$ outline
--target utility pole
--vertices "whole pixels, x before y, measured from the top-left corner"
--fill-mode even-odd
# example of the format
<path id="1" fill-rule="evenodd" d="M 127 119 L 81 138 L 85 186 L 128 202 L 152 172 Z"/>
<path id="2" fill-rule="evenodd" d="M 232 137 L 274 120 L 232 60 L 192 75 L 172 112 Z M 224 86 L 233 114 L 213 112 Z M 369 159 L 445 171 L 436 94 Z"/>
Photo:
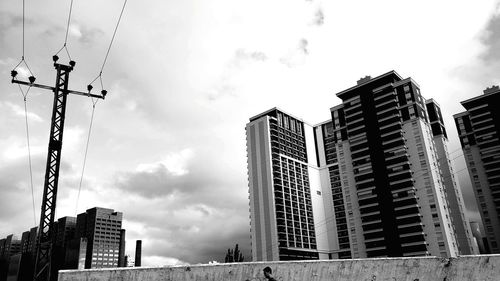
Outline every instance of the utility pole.
<path id="1" fill-rule="evenodd" d="M 70 60 L 69 65 L 57 64 L 59 57 L 53 55 L 54 66 L 56 70 L 56 78 L 55 87 L 48 86 L 34 83 L 36 79 L 31 75 L 28 82 L 16 80 L 17 71 L 13 70 L 11 73 L 13 83 L 49 90 L 54 93 L 54 98 L 51 122 L 44 186 L 39 227 L 38 231 L 34 277 L 34 281 L 46 281 L 55 280 L 56 277 L 51 278 L 52 240 L 54 234 L 53 229 L 57 195 L 59 173 L 65 116 L 67 98 L 68 94 L 73 94 L 96 98 L 104 99 L 107 93 L 105 90 L 101 90 L 101 95 L 90 94 L 92 88 L 89 84 L 87 93 L 72 90 L 68 90 L 69 74 L 73 69 L 76 63 Z"/>

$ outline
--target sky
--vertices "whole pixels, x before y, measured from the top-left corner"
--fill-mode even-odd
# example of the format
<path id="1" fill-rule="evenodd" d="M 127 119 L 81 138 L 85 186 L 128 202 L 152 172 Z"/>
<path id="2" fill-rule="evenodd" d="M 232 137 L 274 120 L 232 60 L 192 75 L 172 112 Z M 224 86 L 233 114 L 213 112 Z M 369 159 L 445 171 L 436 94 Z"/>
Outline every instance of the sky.
<path id="1" fill-rule="evenodd" d="M 72 95 L 68 97 L 56 217 L 73 216 L 95 206 L 110 208 L 123 213 L 127 238 L 127 254 L 134 256 L 135 239 L 143 240 L 143 265 L 152 266 L 223 261 L 226 250 L 238 243 L 247 261 L 251 259 L 245 128 L 248 118 L 273 107 L 278 107 L 313 124 L 328 120 L 330 108 L 342 102 L 334 94 L 354 85 L 358 79 L 367 75 L 376 76 L 395 69 L 402 77 L 411 77 L 420 85 L 423 97 L 435 99 L 441 106 L 450 141 L 449 148 L 470 215 L 477 220 L 475 204 L 452 116 L 464 110 L 458 102 L 481 94 L 486 87 L 500 84 L 500 2 L 491 0 L 473 1 L 466 0 L 418 1 L 384 0 L 377 1 L 263 0 L 244 1 L 240 0 L 155 0 L 145 1 L 129 0 L 102 73 L 103 84 L 109 96 L 96 104 L 83 179 L 80 185 L 93 103 L 88 97 Z M 20 237 L 21 233 L 38 224 L 39 219 L 53 96 L 49 91 L 34 88 L 29 91 L 26 101 L 32 164 L 35 217 L 31 190 L 23 97 L 18 87 L 10 82 L 10 72 L 23 56 L 23 34 L 22 1 L 2 0 L 0 4 L 0 238 L 12 233 Z M 70 76 L 70 89 L 82 91 L 99 74 L 124 1 L 74 0 L 66 46 L 76 65 Z M 70 1 L 25 1 L 24 56 L 38 83 L 52 85 L 55 79 L 52 57 L 64 44 Z M 27 69 L 22 65 L 18 70 L 20 79 L 26 79 Z M 64 51 L 59 54 L 61 64 L 70 61 Z M 101 91 L 100 84 L 94 83 L 94 91 Z"/>

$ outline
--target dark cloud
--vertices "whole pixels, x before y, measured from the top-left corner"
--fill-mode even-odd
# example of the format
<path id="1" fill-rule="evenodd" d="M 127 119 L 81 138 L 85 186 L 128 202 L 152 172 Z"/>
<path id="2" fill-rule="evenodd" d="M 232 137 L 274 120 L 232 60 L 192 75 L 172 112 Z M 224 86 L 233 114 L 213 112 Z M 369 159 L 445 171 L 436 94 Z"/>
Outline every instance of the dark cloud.
<path id="1" fill-rule="evenodd" d="M 481 39 L 482 43 L 487 46 L 487 51 L 480 57 L 488 63 L 499 62 L 500 60 L 500 13 L 491 17 L 486 27 Z M 500 10 L 500 5 L 499 8 Z"/>
<path id="2" fill-rule="evenodd" d="M 177 193 L 181 193 L 185 194 L 206 192 L 210 190 L 217 190 L 229 183 L 230 179 L 216 176 L 224 173 L 216 166 L 212 166 L 218 160 L 212 160 L 203 156 L 195 156 L 196 158 L 189 162 L 186 168 L 189 172 L 186 174 L 177 174 L 170 171 L 161 163 L 156 164 L 146 171 L 141 171 L 121 173 L 117 175 L 116 186 L 121 190 L 148 198 L 162 197 Z M 212 162 L 211 166 L 206 164 Z"/>
<path id="3" fill-rule="evenodd" d="M 23 20 L 22 16 L 19 16 L 9 12 L 4 11 L 0 11 L 0 26 L 3 28 L 14 27 L 23 25 L 22 24 L 22 20 Z M 26 18 L 26 23 L 30 23 L 32 22 L 27 19 Z"/>
<path id="4" fill-rule="evenodd" d="M 114 208 L 123 212 L 127 221 L 141 224 L 144 229 L 127 234 L 130 239 L 143 239 L 143 255 L 148 256 L 158 256 L 174 258 L 190 263 L 206 263 L 213 260 L 223 261 L 224 255 L 228 248 L 238 243 L 246 256 L 250 260 L 250 235 L 248 203 L 248 186 L 245 176 L 245 171 L 234 172 L 234 162 L 225 160 L 214 147 L 221 147 L 224 143 L 211 143 L 204 146 L 197 146 L 183 168 L 189 173 L 180 175 L 172 172 L 163 164 L 159 163 L 149 167 L 147 171 L 128 172 L 117 175 L 116 186 L 110 187 L 120 193 L 119 205 Z"/>
<path id="5" fill-rule="evenodd" d="M 234 218 L 219 218 L 219 221 L 214 221 L 218 218 L 206 218 L 214 226 L 203 225 L 199 225 L 200 229 L 197 233 L 189 232 L 188 230 L 198 225 L 193 225 L 186 229 L 176 230 L 172 227 L 165 229 L 150 237 L 156 241 L 164 241 L 169 243 L 149 243 L 144 246 L 143 252 L 152 255 L 168 257 L 172 257 L 191 264 L 202 263 L 206 263 L 215 260 L 223 263 L 225 254 L 228 248 L 233 248 L 235 244 L 239 244 L 239 247 L 242 251 L 247 261 L 251 261 L 250 240 L 250 231 L 248 223 L 244 224 L 235 222 Z M 238 219 L 244 219 L 244 217 L 237 216 Z M 233 230 L 227 233 L 227 229 Z M 169 231 L 171 235 L 166 235 Z"/>
<path id="6" fill-rule="evenodd" d="M 6 41 L 6 34 L 10 29 L 15 28 L 19 28 L 19 33 L 23 31 L 20 28 L 22 25 L 22 17 L 9 12 L 4 11 L 0 11 L 0 42 L 3 46 L 5 39 Z M 26 21 L 26 23 L 31 23 L 31 21 Z"/>
<path id="7" fill-rule="evenodd" d="M 20 158 L 8 162 L 8 165 L 0 167 L 0 201 L 0 224 L 5 223 L 9 225 L 15 226 L 14 230 L 11 230 L 13 234 L 20 236 L 22 232 L 34 226 L 33 215 L 33 211 L 30 181 L 27 162 L 25 158 Z M 40 211 L 38 205 L 41 201 L 42 182 L 41 171 L 38 167 L 43 167 L 44 159 L 41 157 L 35 157 L 32 159 L 33 167 L 35 196 L 35 200 L 38 204 L 35 208 L 37 215 Z M 0 227 L 0 238 L 11 233 L 4 233 L 2 227 Z"/>

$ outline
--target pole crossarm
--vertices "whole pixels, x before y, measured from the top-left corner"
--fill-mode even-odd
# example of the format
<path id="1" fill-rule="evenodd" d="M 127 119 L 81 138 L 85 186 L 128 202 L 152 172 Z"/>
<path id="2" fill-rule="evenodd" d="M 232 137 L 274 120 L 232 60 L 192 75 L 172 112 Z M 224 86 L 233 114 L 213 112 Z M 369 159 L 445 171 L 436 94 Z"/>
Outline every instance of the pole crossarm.
<path id="1" fill-rule="evenodd" d="M 12 79 L 12 83 L 14 83 L 28 86 L 33 87 L 44 89 L 52 91 L 55 91 L 56 89 L 57 88 L 45 85 L 33 83 L 28 82 L 14 79 Z M 73 94 L 90 97 L 104 99 L 104 96 L 95 94 L 82 92 L 73 90 L 66 90 L 65 92 L 68 94 Z"/>

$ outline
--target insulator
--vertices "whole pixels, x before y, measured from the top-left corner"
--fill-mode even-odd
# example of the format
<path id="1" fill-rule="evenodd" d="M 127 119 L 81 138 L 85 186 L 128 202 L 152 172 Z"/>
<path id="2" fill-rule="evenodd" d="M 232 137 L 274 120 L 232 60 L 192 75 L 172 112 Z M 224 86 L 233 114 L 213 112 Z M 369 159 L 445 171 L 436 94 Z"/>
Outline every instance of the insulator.
<path id="1" fill-rule="evenodd" d="M 55 55 L 52 57 L 54 62 L 57 62 L 59 58 L 57 55 Z"/>
<path id="2" fill-rule="evenodd" d="M 107 95 L 107 91 L 106 90 L 102 90 L 101 93 L 103 97 L 103 98 Z"/>
<path id="3" fill-rule="evenodd" d="M 33 84 L 35 82 L 36 78 L 33 76 L 31 76 L 28 78 L 31 84 Z"/>
<path id="4" fill-rule="evenodd" d="M 71 67 L 74 67 L 76 64 L 76 62 L 74 61 L 70 61 L 69 63 Z"/>
<path id="5" fill-rule="evenodd" d="M 14 78 L 17 76 L 18 72 L 16 70 L 12 70 L 11 72 L 11 76 Z"/>
<path id="6" fill-rule="evenodd" d="M 87 87 L 87 90 L 90 92 L 93 88 L 93 86 L 89 84 Z"/>

